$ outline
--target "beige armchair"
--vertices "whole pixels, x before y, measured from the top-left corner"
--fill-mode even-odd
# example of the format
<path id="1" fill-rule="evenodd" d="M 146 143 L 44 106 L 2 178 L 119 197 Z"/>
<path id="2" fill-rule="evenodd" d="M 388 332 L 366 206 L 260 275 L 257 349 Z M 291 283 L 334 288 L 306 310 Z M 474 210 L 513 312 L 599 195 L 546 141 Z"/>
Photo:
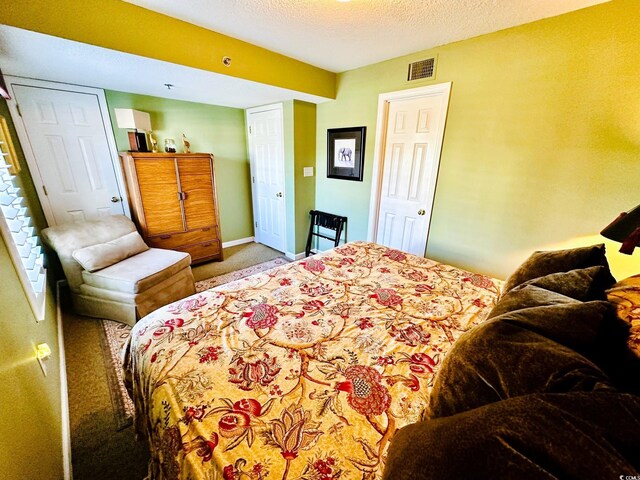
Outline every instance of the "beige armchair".
<path id="1" fill-rule="evenodd" d="M 133 326 L 140 318 L 160 307 L 195 293 L 194 279 L 190 266 L 191 260 L 189 254 L 171 250 L 149 248 L 138 234 L 132 221 L 125 216 L 117 215 L 93 221 L 64 224 L 45 229 L 41 232 L 44 240 L 58 255 L 68 282 L 75 311 L 83 315 L 120 321 Z"/>

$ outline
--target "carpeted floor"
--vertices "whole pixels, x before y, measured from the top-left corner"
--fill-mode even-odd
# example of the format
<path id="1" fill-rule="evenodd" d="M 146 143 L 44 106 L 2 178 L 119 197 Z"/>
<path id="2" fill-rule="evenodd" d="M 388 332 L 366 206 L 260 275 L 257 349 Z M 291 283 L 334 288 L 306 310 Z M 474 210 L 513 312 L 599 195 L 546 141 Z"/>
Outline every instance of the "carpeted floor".
<path id="1" fill-rule="evenodd" d="M 194 278 L 196 282 L 204 279 L 220 275 L 245 268 L 249 266 L 268 261 L 280 256 L 283 256 L 282 252 L 274 250 L 264 245 L 256 243 L 249 243 L 227 248 L 223 250 L 224 261 L 220 262 L 210 262 L 192 267 Z"/>
<path id="2" fill-rule="evenodd" d="M 74 480 L 113 480 L 140 480 L 147 475 L 148 445 L 136 441 L 132 427 L 118 431 L 108 388 L 106 370 L 100 346 L 100 324 L 91 318 L 76 315 L 63 305 L 63 327 L 67 366 L 73 473 Z M 216 262 L 194 267 L 194 276 L 199 280 L 236 270 L 267 261 L 283 254 L 259 244 L 251 243 L 225 249 L 225 262 Z"/>

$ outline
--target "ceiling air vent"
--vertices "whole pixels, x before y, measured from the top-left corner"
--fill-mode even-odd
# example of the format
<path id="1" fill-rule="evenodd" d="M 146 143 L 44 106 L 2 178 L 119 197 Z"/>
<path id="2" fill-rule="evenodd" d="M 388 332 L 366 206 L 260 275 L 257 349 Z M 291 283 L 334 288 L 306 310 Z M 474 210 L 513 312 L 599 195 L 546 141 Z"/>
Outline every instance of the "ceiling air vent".
<path id="1" fill-rule="evenodd" d="M 434 78 L 435 58 L 431 58 L 423 60 L 417 61 L 409 64 L 408 69 L 408 81 L 411 81 L 429 78 Z"/>

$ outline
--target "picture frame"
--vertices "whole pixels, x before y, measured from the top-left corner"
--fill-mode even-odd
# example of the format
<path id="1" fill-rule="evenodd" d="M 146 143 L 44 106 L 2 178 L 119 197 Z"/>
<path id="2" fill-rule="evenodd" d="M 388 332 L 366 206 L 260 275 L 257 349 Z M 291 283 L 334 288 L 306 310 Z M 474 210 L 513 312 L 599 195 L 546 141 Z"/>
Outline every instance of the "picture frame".
<path id="1" fill-rule="evenodd" d="M 341 179 L 346 180 L 359 181 L 363 181 L 363 170 L 366 130 L 365 126 L 356 127 L 336 128 L 327 130 L 327 178 Z"/>

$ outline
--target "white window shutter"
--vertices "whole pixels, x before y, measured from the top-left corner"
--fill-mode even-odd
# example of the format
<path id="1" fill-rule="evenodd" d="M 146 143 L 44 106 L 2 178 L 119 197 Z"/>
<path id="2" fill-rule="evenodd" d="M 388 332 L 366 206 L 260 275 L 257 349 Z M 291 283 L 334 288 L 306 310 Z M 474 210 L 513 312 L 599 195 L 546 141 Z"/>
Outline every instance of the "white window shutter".
<path id="1" fill-rule="evenodd" d="M 42 249 L 34 228 L 31 224 L 31 219 L 20 190 L 15 183 L 16 178 L 9 173 L 9 166 L 1 156 L 0 159 L 0 210 L 2 214 L 0 218 L 0 229 L 13 261 L 37 320 L 44 320 L 44 305 L 46 282 L 46 274 Z"/>

